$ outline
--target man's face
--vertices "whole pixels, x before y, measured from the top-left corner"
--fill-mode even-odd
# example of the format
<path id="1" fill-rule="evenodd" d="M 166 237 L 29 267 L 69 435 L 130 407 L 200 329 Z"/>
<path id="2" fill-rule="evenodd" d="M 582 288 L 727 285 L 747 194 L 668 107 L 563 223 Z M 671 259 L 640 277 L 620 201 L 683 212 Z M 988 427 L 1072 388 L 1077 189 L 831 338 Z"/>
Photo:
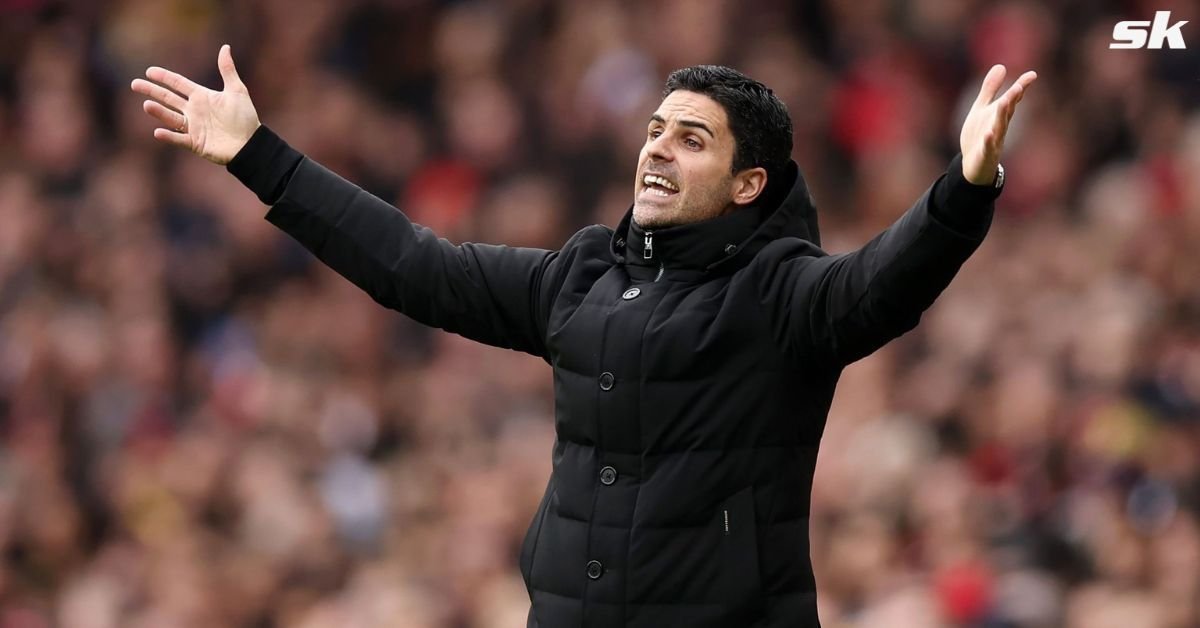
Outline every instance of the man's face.
<path id="1" fill-rule="evenodd" d="M 640 153 L 635 184 L 633 218 L 643 228 L 658 228 L 704 220 L 718 216 L 732 210 L 739 186 L 731 169 L 736 143 L 728 125 L 727 115 L 721 105 L 707 96 L 696 92 L 678 90 L 669 94 L 662 102 L 648 123 L 646 141 Z"/>

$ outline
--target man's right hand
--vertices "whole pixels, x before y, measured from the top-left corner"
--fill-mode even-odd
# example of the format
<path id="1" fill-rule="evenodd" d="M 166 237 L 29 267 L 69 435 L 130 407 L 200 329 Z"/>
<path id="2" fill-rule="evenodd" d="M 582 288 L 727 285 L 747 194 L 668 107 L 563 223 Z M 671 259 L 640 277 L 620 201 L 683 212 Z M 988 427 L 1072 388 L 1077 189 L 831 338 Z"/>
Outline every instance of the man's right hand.
<path id="1" fill-rule="evenodd" d="M 149 67 L 145 74 L 151 81 L 136 79 L 132 80 L 131 89 L 152 99 L 144 102 L 144 110 L 159 121 L 164 127 L 154 129 L 154 138 L 165 143 L 185 148 L 219 165 L 226 165 L 247 142 L 261 123 L 245 85 L 238 76 L 231 54 L 229 45 L 222 45 L 218 55 L 218 67 L 224 83 L 223 91 L 218 92 L 199 85 L 183 76 L 159 67 Z"/>

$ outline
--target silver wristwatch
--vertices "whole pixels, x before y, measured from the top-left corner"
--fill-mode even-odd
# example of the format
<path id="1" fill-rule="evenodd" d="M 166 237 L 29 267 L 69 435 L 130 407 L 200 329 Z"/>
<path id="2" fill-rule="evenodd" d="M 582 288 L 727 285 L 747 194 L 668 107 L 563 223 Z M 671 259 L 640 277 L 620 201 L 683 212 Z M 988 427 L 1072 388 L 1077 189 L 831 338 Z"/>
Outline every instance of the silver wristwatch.
<path id="1" fill-rule="evenodd" d="M 1003 186 L 1005 179 L 1005 171 L 1003 165 L 998 163 L 997 168 L 996 176 L 994 182 L 993 187 L 997 189 L 1001 188 Z"/>

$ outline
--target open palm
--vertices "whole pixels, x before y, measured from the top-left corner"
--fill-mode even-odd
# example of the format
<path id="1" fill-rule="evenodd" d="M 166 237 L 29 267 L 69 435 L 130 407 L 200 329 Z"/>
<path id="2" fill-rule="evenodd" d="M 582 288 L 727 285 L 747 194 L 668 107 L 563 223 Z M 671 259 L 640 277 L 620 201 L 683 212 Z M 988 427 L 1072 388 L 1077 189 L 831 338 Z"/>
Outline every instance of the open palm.
<path id="1" fill-rule="evenodd" d="M 149 67 L 145 75 L 152 80 L 134 79 L 131 85 L 132 90 L 151 99 L 144 102 L 143 109 L 165 126 L 154 129 L 154 137 L 159 141 L 184 148 L 217 164 L 226 165 L 245 144 L 261 123 L 245 85 L 237 74 L 229 46 L 224 44 L 218 54 L 218 67 L 224 83 L 224 89 L 218 92 L 197 84 L 184 76 L 160 67 Z"/>
<path id="2" fill-rule="evenodd" d="M 1025 72 L 999 99 L 995 96 L 1003 82 L 1006 72 L 1004 65 L 995 65 L 990 69 L 983 82 L 978 96 L 964 122 L 960 137 L 960 146 L 963 157 L 962 164 L 964 176 L 969 182 L 980 185 L 991 184 L 995 176 L 1008 127 L 1017 105 L 1023 97 L 1028 86 L 1036 80 L 1037 74 L 1032 71 Z"/>

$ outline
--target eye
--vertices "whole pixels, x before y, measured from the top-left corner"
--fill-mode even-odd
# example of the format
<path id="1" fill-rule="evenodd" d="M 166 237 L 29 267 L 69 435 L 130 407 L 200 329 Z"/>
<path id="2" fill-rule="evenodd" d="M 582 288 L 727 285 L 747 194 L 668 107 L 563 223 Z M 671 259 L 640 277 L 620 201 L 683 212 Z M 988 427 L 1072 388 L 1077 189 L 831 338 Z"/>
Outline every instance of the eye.
<path id="1" fill-rule="evenodd" d="M 697 150 L 701 148 L 701 143 L 694 138 L 690 137 L 685 140 L 685 145 L 694 150 Z"/>
<path id="2" fill-rule="evenodd" d="M 648 134 L 651 139 L 654 139 L 660 136 L 663 132 L 659 129 L 651 129 Z"/>

